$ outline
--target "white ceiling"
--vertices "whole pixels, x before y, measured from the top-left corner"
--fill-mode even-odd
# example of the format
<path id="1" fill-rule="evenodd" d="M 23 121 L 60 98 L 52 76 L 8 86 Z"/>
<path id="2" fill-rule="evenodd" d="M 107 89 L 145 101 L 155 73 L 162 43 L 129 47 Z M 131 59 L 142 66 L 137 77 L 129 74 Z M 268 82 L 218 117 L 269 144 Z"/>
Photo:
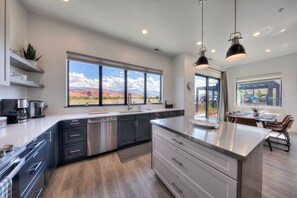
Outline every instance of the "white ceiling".
<path id="1" fill-rule="evenodd" d="M 168 55 L 172 57 L 180 53 L 186 52 L 197 56 L 199 49 L 196 43 L 201 40 L 201 6 L 199 6 L 198 0 L 70 0 L 67 3 L 62 0 L 21 0 L 25 7 L 31 12 L 83 27 L 128 42 L 153 50 L 158 47 L 161 53 Z M 245 59 L 230 63 L 225 61 L 225 54 L 230 45 L 228 41 L 230 35 L 234 30 L 234 9 L 233 0 L 207 0 L 204 11 L 205 15 L 204 42 L 208 50 L 206 56 L 214 60 L 209 63 L 214 66 L 228 67 L 253 62 L 287 54 L 297 52 L 297 0 L 238 0 L 237 5 L 238 9 L 237 14 L 237 30 L 241 32 L 244 39 L 241 43 L 245 46 L 248 55 Z M 264 36 L 254 37 L 251 35 L 260 30 L 267 31 Z M 146 35 L 141 34 L 142 29 L 146 28 L 150 32 Z M 285 27 L 286 31 L 277 35 L 273 35 Z M 264 51 L 269 48 L 273 51 L 267 53 Z M 216 49 L 216 53 L 211 53 L 211 49 Z M 284 8 L 282 12 L 277 11 L 281 8 Z"/>

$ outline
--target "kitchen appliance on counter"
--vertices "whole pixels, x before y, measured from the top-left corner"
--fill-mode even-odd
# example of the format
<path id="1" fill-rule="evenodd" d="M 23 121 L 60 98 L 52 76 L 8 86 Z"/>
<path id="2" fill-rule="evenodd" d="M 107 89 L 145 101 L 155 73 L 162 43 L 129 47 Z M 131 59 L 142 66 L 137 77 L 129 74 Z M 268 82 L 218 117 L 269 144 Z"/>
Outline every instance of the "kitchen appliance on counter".
<path id="1" fill-rule="evenodd" d="M 46 109 L 48 106 L 44 101 L 34 100 L 33 100 L 28 103 L 30 103 L 29 107 L 30 105 L 30 118 L 38 118 L 45 117 L 45 114 L 44 113 Z"/>
<path id="2" fill-rule="evenodd" d="M 87 134 L 87 155 L 90 156 L 109 151 L 117 149 L 117 117 L 106 117 L 104 118 L 96 118 L 88 119 Z"/>
<path id="3" fill-rule="evenodd" d="M 29 103 L 27 99 L 2 99 L 1 102 L 1 115 L 7 117 L 7 122 L 8 124 L 17 123 L 23 123 L 28 121 L 29 115 L 28 111 Z"/>

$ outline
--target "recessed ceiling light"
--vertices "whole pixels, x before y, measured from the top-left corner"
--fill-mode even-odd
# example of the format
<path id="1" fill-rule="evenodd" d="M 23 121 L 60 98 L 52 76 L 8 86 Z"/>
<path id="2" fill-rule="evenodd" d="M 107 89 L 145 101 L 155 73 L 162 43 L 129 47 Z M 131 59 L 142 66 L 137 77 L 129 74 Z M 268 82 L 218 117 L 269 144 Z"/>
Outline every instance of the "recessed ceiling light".
<path id="1" fill-rule="evenodd" d="M 253 34 L 253 37 L 256 37 L 260 35 L 262 33 L 259 32 L 257 32 Z"/>
<path id="2" fill-rule="evenodd" d="M 68 2 L 70 0 L 63 0 L 64 2 Z"/>
<path id="3" fill-rule="evenodd" d="M 197 45 L 201 45 L 203 43 L 199 41 L 198 43 L 197 41 Z"/>
<path id="4" fill-rule="evenodd" d="M 265 52 L 267 52 L 267 53 L 272 51 L 270 50 L 272 49 L 266 49 Z"/>
<path id="5" fill-rule="evenodd" d="M 142 34 L 148 34 L 148 30 L 144 29 L 142 30 Z"/>
<path id="6" fill-rule="evenodd" d="M 217 51 L 214 49 L 210 51 L 213 53 Z"/>
<path id="7" fill-rule="evenodd" d="M 284 29 L 283 29 L 280 31 L 281 33 L 286 31 L 285 27 Z"/>

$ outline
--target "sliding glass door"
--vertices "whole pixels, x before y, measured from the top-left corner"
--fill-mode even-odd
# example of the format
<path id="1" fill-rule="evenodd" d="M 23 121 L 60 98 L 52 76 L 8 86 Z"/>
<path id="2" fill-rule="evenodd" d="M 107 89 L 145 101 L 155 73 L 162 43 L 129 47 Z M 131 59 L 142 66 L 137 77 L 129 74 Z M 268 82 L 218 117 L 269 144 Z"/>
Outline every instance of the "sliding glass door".
<path id="1" fill-rule="evenodd" d="M 218 118 L 219 96 L 220 87 L 220 83 L 219 79 L 212 78 L 206 76 L 196 75 L 195 78 L 195 111 L 197 116 L 205 118 L 216 119 Z"/>

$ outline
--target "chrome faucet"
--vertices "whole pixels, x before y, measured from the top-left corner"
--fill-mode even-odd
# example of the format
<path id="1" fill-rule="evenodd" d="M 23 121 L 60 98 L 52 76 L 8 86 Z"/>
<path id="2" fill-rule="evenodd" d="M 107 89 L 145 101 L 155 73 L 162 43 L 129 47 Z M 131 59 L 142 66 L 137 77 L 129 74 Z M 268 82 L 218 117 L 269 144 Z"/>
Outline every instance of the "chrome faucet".
<path id="1" fill-rule="evenodd" d="M 131 107 L 132 101 L 132 97 L 130 92 L 128 95 L 127 101 L 128 107 L 128 111 L 129 111 L 134 108 Z"/>

